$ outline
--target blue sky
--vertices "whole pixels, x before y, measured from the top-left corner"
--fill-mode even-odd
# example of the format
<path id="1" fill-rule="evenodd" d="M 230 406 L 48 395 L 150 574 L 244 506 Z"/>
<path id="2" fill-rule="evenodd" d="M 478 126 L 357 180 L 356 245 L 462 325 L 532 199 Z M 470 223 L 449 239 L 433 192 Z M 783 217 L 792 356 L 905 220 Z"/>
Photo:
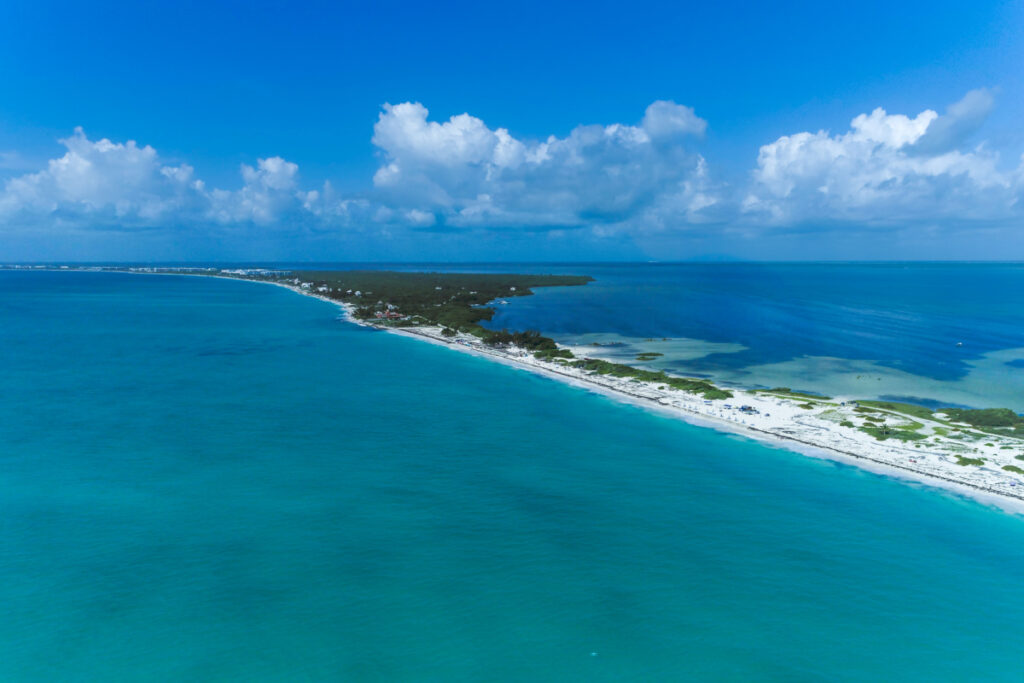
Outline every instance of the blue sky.
<path id="1" fill-rule="evenodd" d="M 0 260 L 185 259 L 435 260 L 768 258 L 773 259 L 1024 258 L 1024 6 L 1019 3 L 794 3 L 753 7 L 748 3 L 525 3 L 510 7 L 470 3 L 30 3 L 15 0 L 0 8 Z"/>

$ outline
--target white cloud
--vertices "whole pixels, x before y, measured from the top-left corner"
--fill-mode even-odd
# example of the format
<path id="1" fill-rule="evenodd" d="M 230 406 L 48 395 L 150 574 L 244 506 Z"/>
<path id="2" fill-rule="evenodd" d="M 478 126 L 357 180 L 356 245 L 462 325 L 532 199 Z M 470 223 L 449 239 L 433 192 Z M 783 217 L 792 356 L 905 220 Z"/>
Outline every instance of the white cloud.
<path id="1" fill-rule="evenodd" d="M 427 121 L 428 110 L 422 104 L 406 102 L 398 105 L 385 104 L 374 131 L 373 143 L 396 157 L 452 167 L 467 164 L 477 164 L 492 160 L 499 140 L 499 133 L 507 135 L 506 131 L 491 132 L 481 120 L 466 114 L 451 117 L 449 121 L 443 124 Z"/>
<path id="2" fill-rule="evenodd" d="M 0 212 L 9 213 L 16 212 L 73 215 L 103 213 L 117 219 L 151 219 L 181 204 L 184 196 L 191 190 L 191 169 L 187 167 L 162 167 L 153 148 L 149 146 L 140 147 L 133 141 L 115 144 L 105 138 L 94 143 L 88 140 L 81 128 L 77 128 L 73 135 L 60 141 L 68 150 L 63 156 L 49 161 L 45 170 L 9 179 L 0 198 Z"/>
<path id="3" fill-rule="evenodd" d="M 259 159 L 256 169 L 244 164 L 241 167 L 242 176 L 247 186 L 254 187 L 259 187 L 270 190 L 290 190 L 295 187 L 298 168 L 297 164 L 289 162 L 280 157 L 274 157 L 266 159 Z"/>
<path id="4" fill-rule="evenodd" d="M 130 227 L 190 223 L 253 223 L 269 225 L 296 213 L 342 213 L 335 207 L 325 207 L 319 191 L 303 192 L 297 189 L 298 166 L 279 157 L 258 160 L 256 167 L 241 165 L 243 185 L 239 190 L 208 190 L 204 182 L 194 177 L 194 169 L 186 164 L 166 165 L 152 146 L 140 146 L 134 141 L 115 143 L 107 139 L 90 141 L 80 127 L 72 135 L 59 141 L 67 149 L 63 156 L 50 160 L 44 170 L 8 179 L 0 193 L 0 216 L 6 224 L 57 224 L 68 226 Z"/>
<path id="5" fill-rule="evenodd" d="M 950 147 L 976 128 L 991 106 L 991 94 L 975 90 L 941 116 L 928 109 L 913 117 L 887 114 L 881 107 L 852 119 L 850 131 L 840 135 L 804 132 L 782 137 L 760 149 L 750 191 L 741 205 L 746 213 L 776 224 L 792 224 L 813 221 L 851 221 L 894 224 L 943 220 L 998 220 L 1020 213 L 1021 172 L 1001 169 L 999 155 L 982 145 L 963 150 Z"/>
<path id="6" fill-rule="evenodd" d="M 658 100 L 647 107 L 641 126 L 652 139 L 662 139 L 675 137 L 681 135 L 689 135 L 704 136 L 708 122 L 696 116 L 692 108 L 669 101 Z"/>
<path id="7" fill-rule="evenodd" d="M 245 184 L 238 191 L 214 190 L 208 195 L 210 204 L 207 215 L 222 223 L 251 222 L 261 225 L 270 225 L 292 214 L 307 211 L 319 201 L 320 195 L 318 191 L 302 192 L 296 190 L 297 165 L 280 157 L 259 159 L 256 168 L 242 163 L 241 174 Z"/>
<path id="8" fill-rule="evenodd" d="M 384 160 L 373 179 L 386 203 L 442 216 L 446 225 L 457 227 L 541 226 L 546 227 L 606 226 L 630 223 L 661 203 L 691 200 L 677 216 L 686 221 L 717 201 L 707 180 L 703 158 L 688 149 L 686 137 L 701 136 L 707 125 L 690 108 L 661 100 L 649 106 L 640 126 L 619 124 L 578 126 L 566 138 L 551 136 L 542 141 L 521 141 L 502 128 L 492 129 L 476 117 L 464 113 L 441 123 L 428 120 L 428 110 L 418 102 L 385 106 L 374 129 L 373 143 L 380 149 Z M 702 188 L 699 198 L 691 186 L 699 182 Z"/>
<path id="9" fill-rule="evenodd" d="M 761 147 L 750 180 L 730 186 L 715 180 L 707 161 L 694 147 L 708 127 L 692 108 L 669 101 L 653 101 L 637 124 L 579 125 L 566 135 L 534 140 L 516 137 L 467 113 L 432 122 L 424 105 L 409 102 L 383 106 L 371 138 L 381 157 L 371 190 L 359 196 L 340 196 L 328 182 L 317 188 L 301 187 L 298 165 L 275 155 L 240 167 L 240 184 L 234 189 L 210 188 L 187 163 L 169 163 L 147 144 L 89 139 L 80 128 L 61 142 L 66 151 L 35 172 L 9 177 L 0 188 L 0 231 L 44 227 L 77 229 L 100 228 L 256 226 L 263 231 L 365 229 L 392 233 L 403 227 L 434 230 L 491 229 L 555 230 L 588 227 L 595 235 L 694 229 L 696 236 L 710 224 L 739 226 L 751 235 L 764 226 L 847 224 L 898 225 L 1020 221 L 1024 200 L 1024 163 L 1012 169 L 975 136 L 995 102 L 991 91 L 975 90 L 940 114 L 929 109 L 911 117 L 879 109 L 854 117 L 847 132 L 801 132 L 785 136 Z M 20 156 L 3 153 L 0 162 L 25 163 Z"/>

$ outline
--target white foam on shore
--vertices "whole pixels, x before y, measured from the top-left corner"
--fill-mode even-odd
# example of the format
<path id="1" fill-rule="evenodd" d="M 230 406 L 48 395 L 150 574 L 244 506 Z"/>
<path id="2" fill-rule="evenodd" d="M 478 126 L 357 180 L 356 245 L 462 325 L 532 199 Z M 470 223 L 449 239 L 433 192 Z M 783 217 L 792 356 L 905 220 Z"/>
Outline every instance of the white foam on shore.
<path id="1" fill-rule="evenodd" d="M 354 306 L 286 283 L 242 279 L 282 287 L 300 295 L 312 297 L 341 308 L 347 321 L 360 326 L 382 331 L 448 348 L 537 374 L 635 406 L 697 426 L 752 439 L 767 445 L 808 456 L 853 465 L 863 470 L 965 497 L 1016 515 L 1024 515 L 1024 481 L 1018 487 L 1020 492 L 992 488 L 1003 484 L 1009 490 L 1011 479 L 991 470 L 986 477 L 956 465 L 962 473 L 942 462 L 933 463 L 934 471 L 924 471 L 906 465 L 899 456 L 920 458 L 932 454 L 847 436 L 825 426 L 808 422 L 812 417 L 791 412 L 799 401 L 793 400 L 766 399 L 761 395 L 734 389 L 736 396 L 731 402 L 750 404 L 763 408 L 789 410 L 789 423 L 782 417 L 762 421 L 757 426 L 698 412 L 704 400 L 699 396 L 657 391 L 645 382 L 636 386 L 634 391 L 647 391 L 648 396 L 626 390 L 625 383 L 536 360 L 529 354 L 516 356 L 509 353 L 474 346 L 441 336 L 440 328 L 418 327 L 385 327 L 358 320 L 353 316 Z M 826 438 L 843 437 L 856 452 L 813 441 L 823 431 Z M 694 404 L 692 409 L 683 403 Z"/>
<path id="2" fill-rule="evenodd" d="M 686 413 L 651 400 L 628 394 L 583 378 L 565 375 L 536 365 L 523 363 L 414 332 L 410 329 L 394 328 L 376 328 L 392 333 L 451 348 L 512 367 L 542 375 L 572 386 L 584 389 L 636 407 L 700 427 L 755 440 L 762 444 L 812 457 L 855 466 L 863 470 L 970 498 L 1013 514 L 1024 515 L 1024 500 L 981 488 L 975 485 L 909 469 L 865 456 L 833 449 L 708 416 Z"/>

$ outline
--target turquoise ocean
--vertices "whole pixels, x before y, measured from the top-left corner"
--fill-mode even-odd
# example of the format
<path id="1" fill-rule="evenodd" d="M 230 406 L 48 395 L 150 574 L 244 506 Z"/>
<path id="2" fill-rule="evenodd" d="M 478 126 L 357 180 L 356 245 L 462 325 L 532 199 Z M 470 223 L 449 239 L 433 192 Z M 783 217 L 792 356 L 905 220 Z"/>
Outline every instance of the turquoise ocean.
<path id="1" fill-rule="evenodd" d="M 345 323 L 332 305 L 267 285 L 192 277 L 66 272 L 0 272 L 0 681 L 261 680 L 415 681 L 938 680 L 1018 681 L 1024 678 L 1024 519 L 954 495 L 674 421 L 558 382 L 438 347 Z M 978 340 L 983 332 L 972 325 L 939 337 L 936 362 L 909 367 L 880 353 L 864 356 L 885 367 L 946 383 L 963 380 L 982 356 L 1018 344 L 1013 331 L 984 328 L 988 346 L 949 364 L 941 356 L 954 339 Z M 742 363 L 697 356 L 709 374 L 790 361 L 767 352 Z M 754 349 L 732 353 L 760 353 L 754 336 L 746 342 L 665 325 L 664 333 Z M 553 291 L 510 303 L 503 316 L 527 315 L 566 294 Z M 652 332 L 640 325 L 613 333 L 635 338 Z M 792 353 L 841 357 L 835 348 Z M 584 334 L 567 321 L 558 334 Z"/>

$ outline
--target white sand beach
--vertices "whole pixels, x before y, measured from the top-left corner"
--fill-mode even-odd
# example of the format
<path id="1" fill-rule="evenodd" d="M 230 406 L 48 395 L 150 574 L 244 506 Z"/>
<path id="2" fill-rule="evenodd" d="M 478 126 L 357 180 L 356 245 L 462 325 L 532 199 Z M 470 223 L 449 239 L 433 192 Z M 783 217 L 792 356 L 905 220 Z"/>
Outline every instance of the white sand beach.
<path id="1" fill-rule="evenodd" d="M 725 386 L 734 396 L 715 400 L 652 382 L 600 374 L 554 360 L 541 360 L 525 349 L 490 347 L 473 335 L 460 333 L 453 337 L 443 336 L 441 326 L 402 327 L 354 318 L 354 306 L 287 282 L 245 279 L 276 286 L 335 305 L 343 311 L 343 319 L 353 324 L 430 343 L 539 374 L 689 423 L 747 437 L 805 455 L 855 465 L 861 469 L 936 488 L 982 502 L 1015 514 L 1024 514 L 1024 456 L 1024 438 L 994 433 L 944 419 L 938 412 L 933 420 L 874 407 L 865 410 L 855 397 L 804 397 Z M 884 423 L 895 429 L 909 428 L 926 437 L 919 440 L 880 439 L 858 428 Z M 565 346 L 578 358 L 587 358 L 588 347 Z M 209 274 L 191 276 L 223 276 Z"/>
<path id="2" fill-rule="evenodd" d="M 348 322 L 442 346 L 533 372 L 700 426 L 745 436 L 810 456 L 853 464 L 863 469 L 913 482 L 933 486 L 1020 514 L 1024 514 L 1024 474 L 1002 468 L 1023 466 L 1024 440 L 938 419 L 930 420 L 872 408 L 870 418 L 897 427 L 913 421 L 918 432 L 928 437 L 918 441 L 880 440 L 850 424 L 870 425 L 855 398 L 810 399 L 729 387 L 733 398 L 708 400 L 701 396 L 651 382 L 598 374 L 554 360 L 540 360 L 525 349 L 489 347 L 474 336 L 461 333 L 454 337 L 443 336 L 440 326 L 398 327 L 354 319 L 352 306 L 299 287 L 281 283 L 268 282 L 339 306 Z M 586 358 L 587 347 L 567 347 L 579 358 Z M 961 464 L 965 457 L 984 464 Z"/>

